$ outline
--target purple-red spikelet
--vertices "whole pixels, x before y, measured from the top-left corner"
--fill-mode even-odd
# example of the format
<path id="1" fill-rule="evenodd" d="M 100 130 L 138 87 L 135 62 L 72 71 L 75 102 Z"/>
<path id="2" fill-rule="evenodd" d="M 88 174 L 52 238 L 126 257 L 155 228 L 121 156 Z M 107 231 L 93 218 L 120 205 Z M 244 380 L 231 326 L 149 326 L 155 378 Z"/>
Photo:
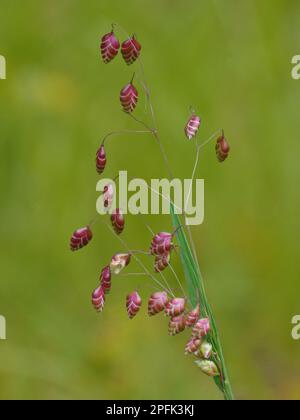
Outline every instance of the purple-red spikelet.
<path id="1" fill-rule="evenodd" d="M 134 318 L 139 311 L 141 307 L 142 303 L 142 300 L 140 296 L 137 291 L 135 291 L 127 296 L 126 303 L 127 312 L 130 319 Z"/>
<path id="2" fill-rule="evenodd" d="M 169 254 L 172 249 L 173 244 L 172 243 L 172 234 L 164 232 L 163 232 L 156 234 L 151 243 L 150 251 L 152 255 L 160 256 L 164 255 Z"/>
<path id="3" fill-rule="evenodd" d="M 97 312 L 102 312 L 105 304 L 105 294 L 104 290 L 102 286 L 100 286 L 93 292 L 92 297 L 92 303 L 94 307 Z"/>
<path id="4" fill-rule="evenodd" d="M 170 254 L 166 254 L 161 256 L 156 256 L 155 260 L 155 264 L 154 268 L 157 273 L 164 271 L 169 265 L 170 263 Z"/>
<path id="5" fill-rule="evenodd" d="M 119 235 L 123 232 L 125 225 L 125 219 L 123 214 L 121 210 L 119 209 L 117 209 L 112 213 L 111 218 L 112 225 L 116 233 Z"/>
<path id="6" fill-rule="evenodd" d="M 210 322 L 208 318 L 202 318 L 204 319 L 199 319 L 195 325 L 192 331 L 193 337 L 196 338 L 201 339 L 207 335 L 210 330 Z"/>
<path id="7" fill-rule="evenodd" d="M 127 85 L 121 90 L 120 95 L 120 99 L 123 110 L 127 113 L 132 113 L 136 107 L 138 100 L 138 92 L 137 90 L 132 83 L 130 83 Z"/>
<path id="8" fill-rule="evenodd" d="M 111 273 L 110 266 L 107 266 L 103 268 L 100 276 L 101 285 L 103 289 L 105 294 L 107 294 L 110 292 L 111 288 Z"/>
<path id="9" fill-rule="evenodd" d="M 185 348 L 185 354 L 193 354 L 197 353 L 201 344 L 201 339 L 195 338 L 192 337 L 188 342 Z"/>
<path id="10" fill-rule="evenodd" d="M 132 64 L 136 61 L 140 54 L 142 48 L 140 44 L 135 37 L 136 36 L 134 36 L 129 39 L 123 42 L 122 45 L 121 49 L 122 55 L 127 65 L 131 65 Z"/>
<path id="11" fill-rule="evenodd" d="M 201 124 L 201 120 L 200 117 L 199 117 L 194 114 L 193 114 L 191 118 L 189 120 L 185 128 L 185 133 L 187 138 L 190 140 L 195 137 L 199 129 Z"/>
<path id="12" fill-rule="evenodd" d="M 227 141 L 223 133 L 223 135 L 217 140 L 216 149 L 216 154 L 219 161 L 220 162 L 224 162 L 227 158 L 229 154 L 230 150 L 230 147 Z"/>
<path id="13" fill-rule="evenodd" d="M 102 144 L 96 154 L 96 169 L 99 175 L 100 173 L 100 175 L 104 172 L 106 165 L 107 161 L 105 149 L 104 145 Z"/>
<path id="14" fill-rule="evenodd" d="M 174 298 L 167 302 L 165 309 L 165 313 L 167 316 L 174 317 L 178 316 L 184 313 L 186 302 L 184 298 Z"/>
<path id="15" fill-rule="evenodd" d="M 183 314 L 172 318 L 171 319 L 169 323 L 169 335 L 173 336 L 185 330 L 185 318 Z"/>
<path id="16" fill-rule="evenodd" d="M 101 53 L 104 63 L 108 64 L 110 62 L 116 57 L 120 48 L 120 44 L 114 33 L 114 31 L 111 32 L 103 36 L 101 43 Z"/>
<path id="17" fill-rule="evenodd" d="M 104 187 L 103 195 L 104 207 L 108 209 L 109 209 L 113 202 L 114 196 L 114 186 L 111 184 L 109 184 Z"/>
<path id="18" fill-rule="evenodd" d="M 70 243 L 70 248 L 72 251 L 76 251 L 86 246 L 92 240 L 93 236 L 91 229 L 88 226 L 77 230 L 73 233 Z"/>
<path id="19" fill-rule="evenodd" d="M 163 311 L 164 311 L 166 305 L 168 301 L 168 297 L 167 293 L 164 291 L 162 292 L 156 292 L 151 295 L 148 304 L 148 312 L 149 316 L 153 316 Z"/>
<path id="20" fill-rule="evenodd" d="M 200 305 L 198 304 L 193 310 L 189 312 L 186 318 L 186 326 L 189 327 L 193 327 L 196 323 L 199 318 L 200 314 Z"/>

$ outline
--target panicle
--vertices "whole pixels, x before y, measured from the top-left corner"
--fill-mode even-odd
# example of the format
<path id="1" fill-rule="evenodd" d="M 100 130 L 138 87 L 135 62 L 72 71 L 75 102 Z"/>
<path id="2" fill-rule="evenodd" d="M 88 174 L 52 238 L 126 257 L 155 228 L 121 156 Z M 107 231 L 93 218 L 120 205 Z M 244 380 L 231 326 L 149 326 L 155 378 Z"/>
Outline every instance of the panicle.
<path id="1" fill-rule="evenodd" d="M 192 328 L 192 335 L 185 347 L 185 354 L 194 354 L 197 358 L 196 363 L 203 373 L 211 377 L 223 376 L 222 355 L 217 354 L 217 344 L 214 339 L 213 334 L 209 334 L 211 327 L 209 318 L 202 318 L 200 303 L 190 310 L 186 308 L 188 299 L 175 297 L 170 299 L 166 291 L 152 293 L 148 302 L 148 315 L 152 316 L 164 312 L 169 318 L 168 329 L 169 335 L 174 336 L 182 332 L 188 327 Z M 130 263 L 133 256 L 140 251 L 129 251 L 129 253 L 118 253 L 113 256 L 109 264 L 102 269 L 100 276 L 100 284 L 92 294 L 92 304 L 97 312 L 103 312 L 107 295 L 111 291 L 112 281 L 112 276 L 120 274 Z M 173 239 L 179 227 L 174 233 L 160 232 L 153 237 L 150 248 L 150 253 L 155 259 L 154 270 L 159 273 L 166 269 L 170 264 L 172 252 L 175 248 Z M 120 102 L 125 113 L 132 114 L 136 108 L 139 100 L 139 93 L 134 84 L 134 75 L 131 81 L 120 91 Z M 109 63 L 118 55 L 120 48 L 120 43 L 113 30 L 101 38 L 101 53 L 104 63 Z M 127 65 L 131 65 L 138 60 L 141 53 L 142 47 L 134 35 L 121 44 L 121 54 Z M 92 240 L 93 234 L 89 226 L 77 230 L 73 233 L 70 243 L 71 250 L 76 251 L 85 246 Z M 134 291 L 126 296 L 126 307 L 128 316 L 131 320 L 138 314 L 142 305 L 142 299 L 138 292 Z M 114 204 L 113 211 L 111 215 L 111 225 L 118 236 L 125 230 L 125 218 L 121 209 Z M 201 126 L 201 118 L 193 112 L 184 129 L 187 139 L 191 140 L 196 137 Z M 229 156 L 230 148 L 223 131 L 216 144 L 216 154 L 219 162 L 224 162 Z M 107 157 L 104 140 L 96 154 L 96 171 L 101 176 L 107 167 Z M 110 183 L 104 187 L 103 196 L 104 207 L 108 211 L 115 201 L 115 183 Z M 208 141 L 197 147 L 197 151 L 201 147 L 210 142 L 215 136 L 214 134 Z M 105 137 L 106 140 L 109 136 L 124 133 L 123 132 L 112 132 Z M 166 279 L 166 289 L 174 296 Z M 148 132 L 156 135 L 156 129 L 149 128 Z M 148 127 L 147 123 L 132 118 Z M 150 95 L 145 86 L 146 96 Z M 224 390 L 227 380 L 225 376 L 224 381 Z M 149 274 L 145 267 L 145 275 Z"/>

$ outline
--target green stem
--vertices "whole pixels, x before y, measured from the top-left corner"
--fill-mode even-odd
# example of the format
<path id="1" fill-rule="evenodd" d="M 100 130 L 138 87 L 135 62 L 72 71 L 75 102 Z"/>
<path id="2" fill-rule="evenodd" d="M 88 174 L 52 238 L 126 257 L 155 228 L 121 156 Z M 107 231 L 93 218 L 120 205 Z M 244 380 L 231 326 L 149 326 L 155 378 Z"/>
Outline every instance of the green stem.
<path id="1" fill-rule="evenodd" d="M 200 300 L 202 301 L 202 305 L 204 305 L 205 311 L 207 315 L 211 322 L 212 332 L 212 343 L 215 350 L 220 360 L 221 367 L 222 371 L 222 385 L 224 396 L 226 400 L 233 400 L 234 398 L 232 389 L 228 374 L 222 347 L 215 319 L 210 305 L 207 297 L 202 276 L 199 265 L 197 260 L 196 266 L 198 272 L 199 284 Z"/>
<path id="2" fill-rule="evenodd" d="M 226 400 L 233 400 L 234 398 L 226 366 L 220 339 L 212 310 L 208 301 L 202 276 L 198 261 L 193 255 L 185 233 L 183 229 L 179 229 L 176 234 L 178 242 L 180 245 L 180 252 L 185 272 L 189 287 L 189 294 L 192 302 L 195 304 L 196 298 L 201 306 L 202 315 L 210 319 L 211 327 L 211 331 L 208 337 L 210 340 L 218 359 L 217 361 L 220 369 L 221 377 L 216 378 L 215 381 L 217 385 L 223 393 Z M 176 228 L 181 225 L 178 215 L 175 215 L 173 202 L 171 205 L 172 216 L 175 229 Z"/>

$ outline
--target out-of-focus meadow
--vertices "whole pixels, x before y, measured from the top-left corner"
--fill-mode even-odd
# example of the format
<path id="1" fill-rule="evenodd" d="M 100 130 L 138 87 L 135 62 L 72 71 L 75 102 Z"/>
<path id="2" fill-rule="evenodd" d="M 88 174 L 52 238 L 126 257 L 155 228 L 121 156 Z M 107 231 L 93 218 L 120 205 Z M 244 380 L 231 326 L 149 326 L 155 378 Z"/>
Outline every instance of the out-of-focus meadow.
<path id="1" fill-rule="evenodd" d="M 218 128 L 224 127 L 232 148 L 230 159 L 223 166 L 216 162 L 213 143 L 203 151 L 197 176 L 205 179 L 205 224 L 193 229 L 208 294 L 215 312 L 236 397 L 250 399 L 283 399 L 300 397 L 299 343 L 291 340 L 291 318 L 300 311 L 299 228 L 299 115 L 300 83 L 291 79 L 291 57 L 300 51 L 299 26 L 300 5 L 298 0 L 244 0 L 199 0 L 113 1 L 29 0 L 22 6 L 15 1 L 2 0 L 0 6 L 0 51 L 7 59 L 7 81 L 0 81 L 0 128 L 1 246 L 0 313 L 7 318 L 7 341 L 0 341 L 0 398 L 5 399 L 205 399 L 222 398 L 211 380 L 200 373 L 190 357 L 183 355 L 187 334 L 173 338 L 167 336 L 167 321 L 162 317 L 148 319 L 145 308 L 134 321 L 128 321 L 124 305 L 126 293 L 141 285 L 144 302 L 152 289 L 147 278 L 116 278 L 104 314 L 98 316 L 91 307 L 90 294 L 97 284 L 100 269 L 121 246 L 102 223 L 95 224 L 95 238 L 90 246 L 75 255 L 69 251 L 68 242 L 73 230 L 89 222 L 95 216 L 96 180 L 94 157 L 102 136 L 114 129 L 133 129 L 137 126 L 121 111 L 118 96 L 121 87 L 131 79 L 133 68 L 127 68 L 120 57 L 107 67 L 100 61 L 99 36 L 109 31 L 112 22 L 118 22 L 130 32 L 136 32 L 143 47 L 142 56 L 163 140 L 174 172 L 181 178 L 190 178 L 195 155 L 193 144 L 184 140 L 183 129 L 191 103 L 203 117 L 200 139 L 204 140 Z M 106 175 L 114 177 L 120 169 L 128 169 L 131 176 L 149 179 L 167 175 L 157 147 L 151 136 L 127 136 L 110 141 L 108 148 L 109 161 Z M 124 238 L 135 249 L 147 247 L 151 237 L 145 226 L 146 221 L 155 230 L 171 230 L 169 217 L 129 217 Z M 147 120 L 144 97 L 136 115 Z M 180 273 L 180 264 L 174 258 L 175 269 Z"/>

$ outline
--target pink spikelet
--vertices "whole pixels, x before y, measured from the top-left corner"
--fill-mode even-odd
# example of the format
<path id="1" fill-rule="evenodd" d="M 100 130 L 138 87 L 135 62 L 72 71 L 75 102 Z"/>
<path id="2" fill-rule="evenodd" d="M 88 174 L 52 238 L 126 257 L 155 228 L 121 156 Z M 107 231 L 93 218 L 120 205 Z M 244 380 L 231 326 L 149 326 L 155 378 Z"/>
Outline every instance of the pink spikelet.
<path id="1" fill-rule="evenodd" d="M 130 319 L 134 318 L 136 316 L 140 309 L 142 304 L 142 300 L 137 291 L 135 291 L 127 296 L 126 303 L 127 312 Z"/>
<path id="2" fill-rule="evenodd" d="M 116 233 L 119 235 L 123 232 L 125 225 L 125 219 L 123 214 L 121 210 L 119 209 L 117 209 L 112 213 L 111 218 L 112 225 Z"/>
<path id="3" fill-rule="evenodd" d="M 190 140 L 195 137 L 199 129 L 201 124 L 201 120 L 200 117 L 199 117 L 194 114 L 193 114 L 191 118 L 189 120 L 185 128 L 185 133 L 187 138 Z"/>
<path id="4" fill-rule="evenodd" d="M 217 140 L 216 149 L 216 153 L 218 161 L 221 163 L 223 162 L 228 158 L 230 150 L 230 147 L 224 134 Z"/>
<path id="5" fill-rule="evenodd" d="M 162 232 L 154 236 L 151 244 L 150 251 L 152 255 L 160 256 L 168 254 L 172 249 L 173 246 L 172 241 L 172 234 L 163 232 Z"/>
<path id="6" fill-rule="evenodd" d="M 105 149 L 103 143 L 96 154 L 96 169 L 99 175 L 100 175 L 104 172 L 107 162 L 106 154 Z"/>
<path id="7" fill-rule="evenodd" d="M 70 247 L 71 251 L 76 251 L 86 246 L 92 240 L 93 236 L 92 232 L 89 227 L 85 227 L 75 231 L 72 236 L 70 243 Z"/>
<path id="8" fill-rule="evenodd" d="M 184 298 L 172 298 L 166 305 L 165 310 L 165 314 L 168 316 L 172 317 L 176 317 L 184 313 L 186 302 Z"/>
<path id="9" fill-rule="evenodd" d="M 123 110 L 127 113 L 132 113 L 135 109 L 137 105 L 138 99 L 138 92 L 137 90 L 131 82 L 122 89 L 120 93 L 120 99 Z"/>
<path id="10" fill-rule="evenodd" d="M 168 301 L 168 297 L 167 293 L 163 291 L 164 292 L 156 292 L 151 295 L 148 304 L 148 312 L 149 316 L 153 316 L 165 310 L 166 305 Z"/>
<path id="11" fill-rule="evenodd" d="M 129 39 L 123 42 L 122 45 L 121 49 L 122 55 L 127 65 L 131 65 L 132 64 L 136 61 L 140 54 L 142 48 L 140 44 L 137 40 L 135 36 L 134 36 Z"/>
<path id="12" fill-rule="evenodd" d="M 100 276 L 101 285 L 105 294 L 107 294 L 110 292 L 111 288 L 111 273 L 110 266 L 107 266 L 103 268 Z"/>
<path id="13" fill-rule="evenodd" d="M 191 338 L 188 342 L 185 348 L 185 354 L 193 354 L 197 353 L 201 344 L 201 339 L 193 338 Z"/>
<path id="14" fill-rule="evenodd" d="M 167 255 L 157 256 L 155 259 L 155 272 L 159 273 L 163 271 L 169 266 L 170 262 L 170 254 L 165 254 Z"/>
<path id="15" fill-rule="evenodd" d="M 104 308 L 105 302 L 105 294 L 104 290 L 102 286 L 100 286 L 93 292 L 92 297 L 92 303 L 94 307 L 97 312 L 102 312 Z"/>
<path id="16" fill-rule="evenodd" d="M 182 332 L 185 330 L 185 319 L 184 315 L 180 315 L 172 318 L 171 319 L 169 323 L 169 335 L 173 336 Z"/>
<path id="17" fill-rule="evenodd" d="M 114 275 L 119 275 L 121 272 L 123 270 L 128 266 L 131 260 L 131 254 L 124 254 L 118 253 L 113 256 L 111 260 L 110 267 L 111 273 Z"/>
<path id="18" fill-rule="evenodd" d="M 207 335 L 210 330 L 210 322 L 208 318 L 206 318 L 198 320 L 193 329 L 192 334 L 193 332 L 193 337 L 196 338 L 201 339 Z"/>
<path id="19" fill-rule="evenodd" d="M 114 186 L 111 184 L 109 184 L 104 187 L 103 195 L 104 207 L 108 209 L 110 208 L 113 202 L 114 196 Z"/>
<path id="20" fill-rule="evenodd" d="M 199 318 L 200 314 L 200 305 L 198 304 L 193 310 L 189 312 L 186 318 L 186 326 L 189 327 L 193 327 L 196 323 Z"/>
<path id="21" fill-rule="evenodd" d="M 100 49 L 101 49 L 101 53 L 104 63 L 107 64 L 113 60 L 116 56 L 117 55 L 120 48 L 120 44 L 114 33 L 114 31 L 111 31 L 111 32 L 103 36 Z"/>

